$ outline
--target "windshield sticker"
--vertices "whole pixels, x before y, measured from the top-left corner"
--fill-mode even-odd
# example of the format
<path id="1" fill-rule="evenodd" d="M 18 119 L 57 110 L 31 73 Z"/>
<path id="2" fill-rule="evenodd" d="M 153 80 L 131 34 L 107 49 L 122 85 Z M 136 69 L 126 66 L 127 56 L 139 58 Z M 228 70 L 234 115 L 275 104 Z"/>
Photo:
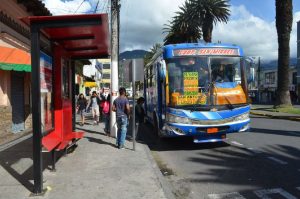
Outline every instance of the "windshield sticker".
<path id="1" fill-rule="evenodd" d="M 198 94 L 198 72 L 185 72 L 183 73 L 184 83 L 184 95 L 187 96 L 197 96 Z"/>
<path id="2" fill-rule="evenodd" d="M 190 95 L 188 96 L 184 95 L 176 96 L 176 101 L 175 99 L 177 105 L 185 105 L 202 104 L 202 105 L 206 104 L 206 95 L 204 94 L 200 94 L 197 96 Z"/>
<path id="3" fill-rule="evenodd" d="M 201 49 L 179 49 L 173 50 L 173 55 L 176 56 L 188 56 L 205 55 L 223 55 L 234 56 L 234 55 L 238 56 L 239 54 L 239 53 L 238 49 L 224 48 L 203 48 Z"/>

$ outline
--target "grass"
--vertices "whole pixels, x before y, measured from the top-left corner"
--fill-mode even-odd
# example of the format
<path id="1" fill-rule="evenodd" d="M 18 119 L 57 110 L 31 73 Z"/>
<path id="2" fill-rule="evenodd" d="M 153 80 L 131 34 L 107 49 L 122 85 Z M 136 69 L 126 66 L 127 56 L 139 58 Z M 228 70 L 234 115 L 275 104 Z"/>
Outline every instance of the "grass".
<path id="1" fill-rule="evenodd" d="M 270 109 L 270 111 L 275 112 L 289 113 L 292 114 L 299 114 L 300 116 L 300 110 L 299 108 L 295 108 L 290 107 L 286 108 L 274 108 Z"/>
<path id="2" fill-rule="evenodd" d="M 252 107 L 252 110 L 258 110 L 256 111 L 262 110 L 260 111 L 276 112 L 286 113 L 293 114 L 299 114 L 300 116 L 300 108 L 290 107 L 280 107 L 274 108 L 270 106 L 268 107 Z"/>

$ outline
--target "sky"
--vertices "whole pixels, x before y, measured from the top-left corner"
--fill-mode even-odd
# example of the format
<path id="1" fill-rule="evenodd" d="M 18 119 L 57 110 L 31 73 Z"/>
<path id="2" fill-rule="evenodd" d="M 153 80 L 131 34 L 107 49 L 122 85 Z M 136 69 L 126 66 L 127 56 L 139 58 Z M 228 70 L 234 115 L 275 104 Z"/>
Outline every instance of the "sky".
<path id="1" fill-rule="evenodd" d="M 228 23 L 219 23 L 214 27 L 213 34 L 213 42 L 221 41 L 223 43 L 233 43 L 241 46 L 247 56 L 261 56 L 264 61 L 277 59 L 277 51 L 278 47 L 277 40 L 277 34 L 275 24 L 275 0 L 231 0 L 230 5 L 231 15 Z M 178 7 L 183 4 L 185 0 L 121 0 L 120 27 L 120 51 L 140 49 L 148 50 L 156 43 L 163 43 L 164 36 L 163 31 L 164 24 L 168 23 L 179 9 Z M 110 0 L 100 0 L 96 10 L 97 0 L 43 0 L 46 6 L 54 15 L 63 14 L 70 14 L 91 13 L 95 11 L 98 13 L 108 12 L 110 8 Z M 294 18 L 290 44 L 291 50 L 291 57 L 296 57 L 297 52 L 296 41 L 297 37 L 296 33 L 297 21 L 300 21 L 300 0 L 293 0 L 293 14 Z"/>

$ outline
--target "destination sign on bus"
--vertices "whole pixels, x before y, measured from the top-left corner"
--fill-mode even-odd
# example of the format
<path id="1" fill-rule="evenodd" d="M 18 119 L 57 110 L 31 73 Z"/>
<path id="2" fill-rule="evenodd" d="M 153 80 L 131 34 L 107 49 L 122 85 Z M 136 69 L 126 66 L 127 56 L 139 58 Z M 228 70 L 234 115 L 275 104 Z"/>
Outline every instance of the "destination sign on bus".
<path id="1" fill-rule="evenodd" d="M 238 49 L 226 48 L 199 48 L 201 49 L 196 48 L 194 49 L 177 49 L 173 50 L 173 55 L 176 56 L 189 56 L 206 55 L 221 55 L 234 56 L 238 56 L 239 54 L 239 53 Z"/>

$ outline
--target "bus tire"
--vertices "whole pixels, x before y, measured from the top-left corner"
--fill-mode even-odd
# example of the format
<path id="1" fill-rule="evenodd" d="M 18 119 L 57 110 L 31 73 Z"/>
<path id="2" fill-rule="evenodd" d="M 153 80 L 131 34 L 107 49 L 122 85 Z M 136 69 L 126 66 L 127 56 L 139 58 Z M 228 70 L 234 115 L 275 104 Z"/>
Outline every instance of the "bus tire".
<path id="1" fill-rule="evenodd" d="M 157 118 L 155 112 L 153 115 L 153 125 L 154 131 L 153 131 L 155 136 L 158 137 L 159 137 L 159 128 Z"/>

